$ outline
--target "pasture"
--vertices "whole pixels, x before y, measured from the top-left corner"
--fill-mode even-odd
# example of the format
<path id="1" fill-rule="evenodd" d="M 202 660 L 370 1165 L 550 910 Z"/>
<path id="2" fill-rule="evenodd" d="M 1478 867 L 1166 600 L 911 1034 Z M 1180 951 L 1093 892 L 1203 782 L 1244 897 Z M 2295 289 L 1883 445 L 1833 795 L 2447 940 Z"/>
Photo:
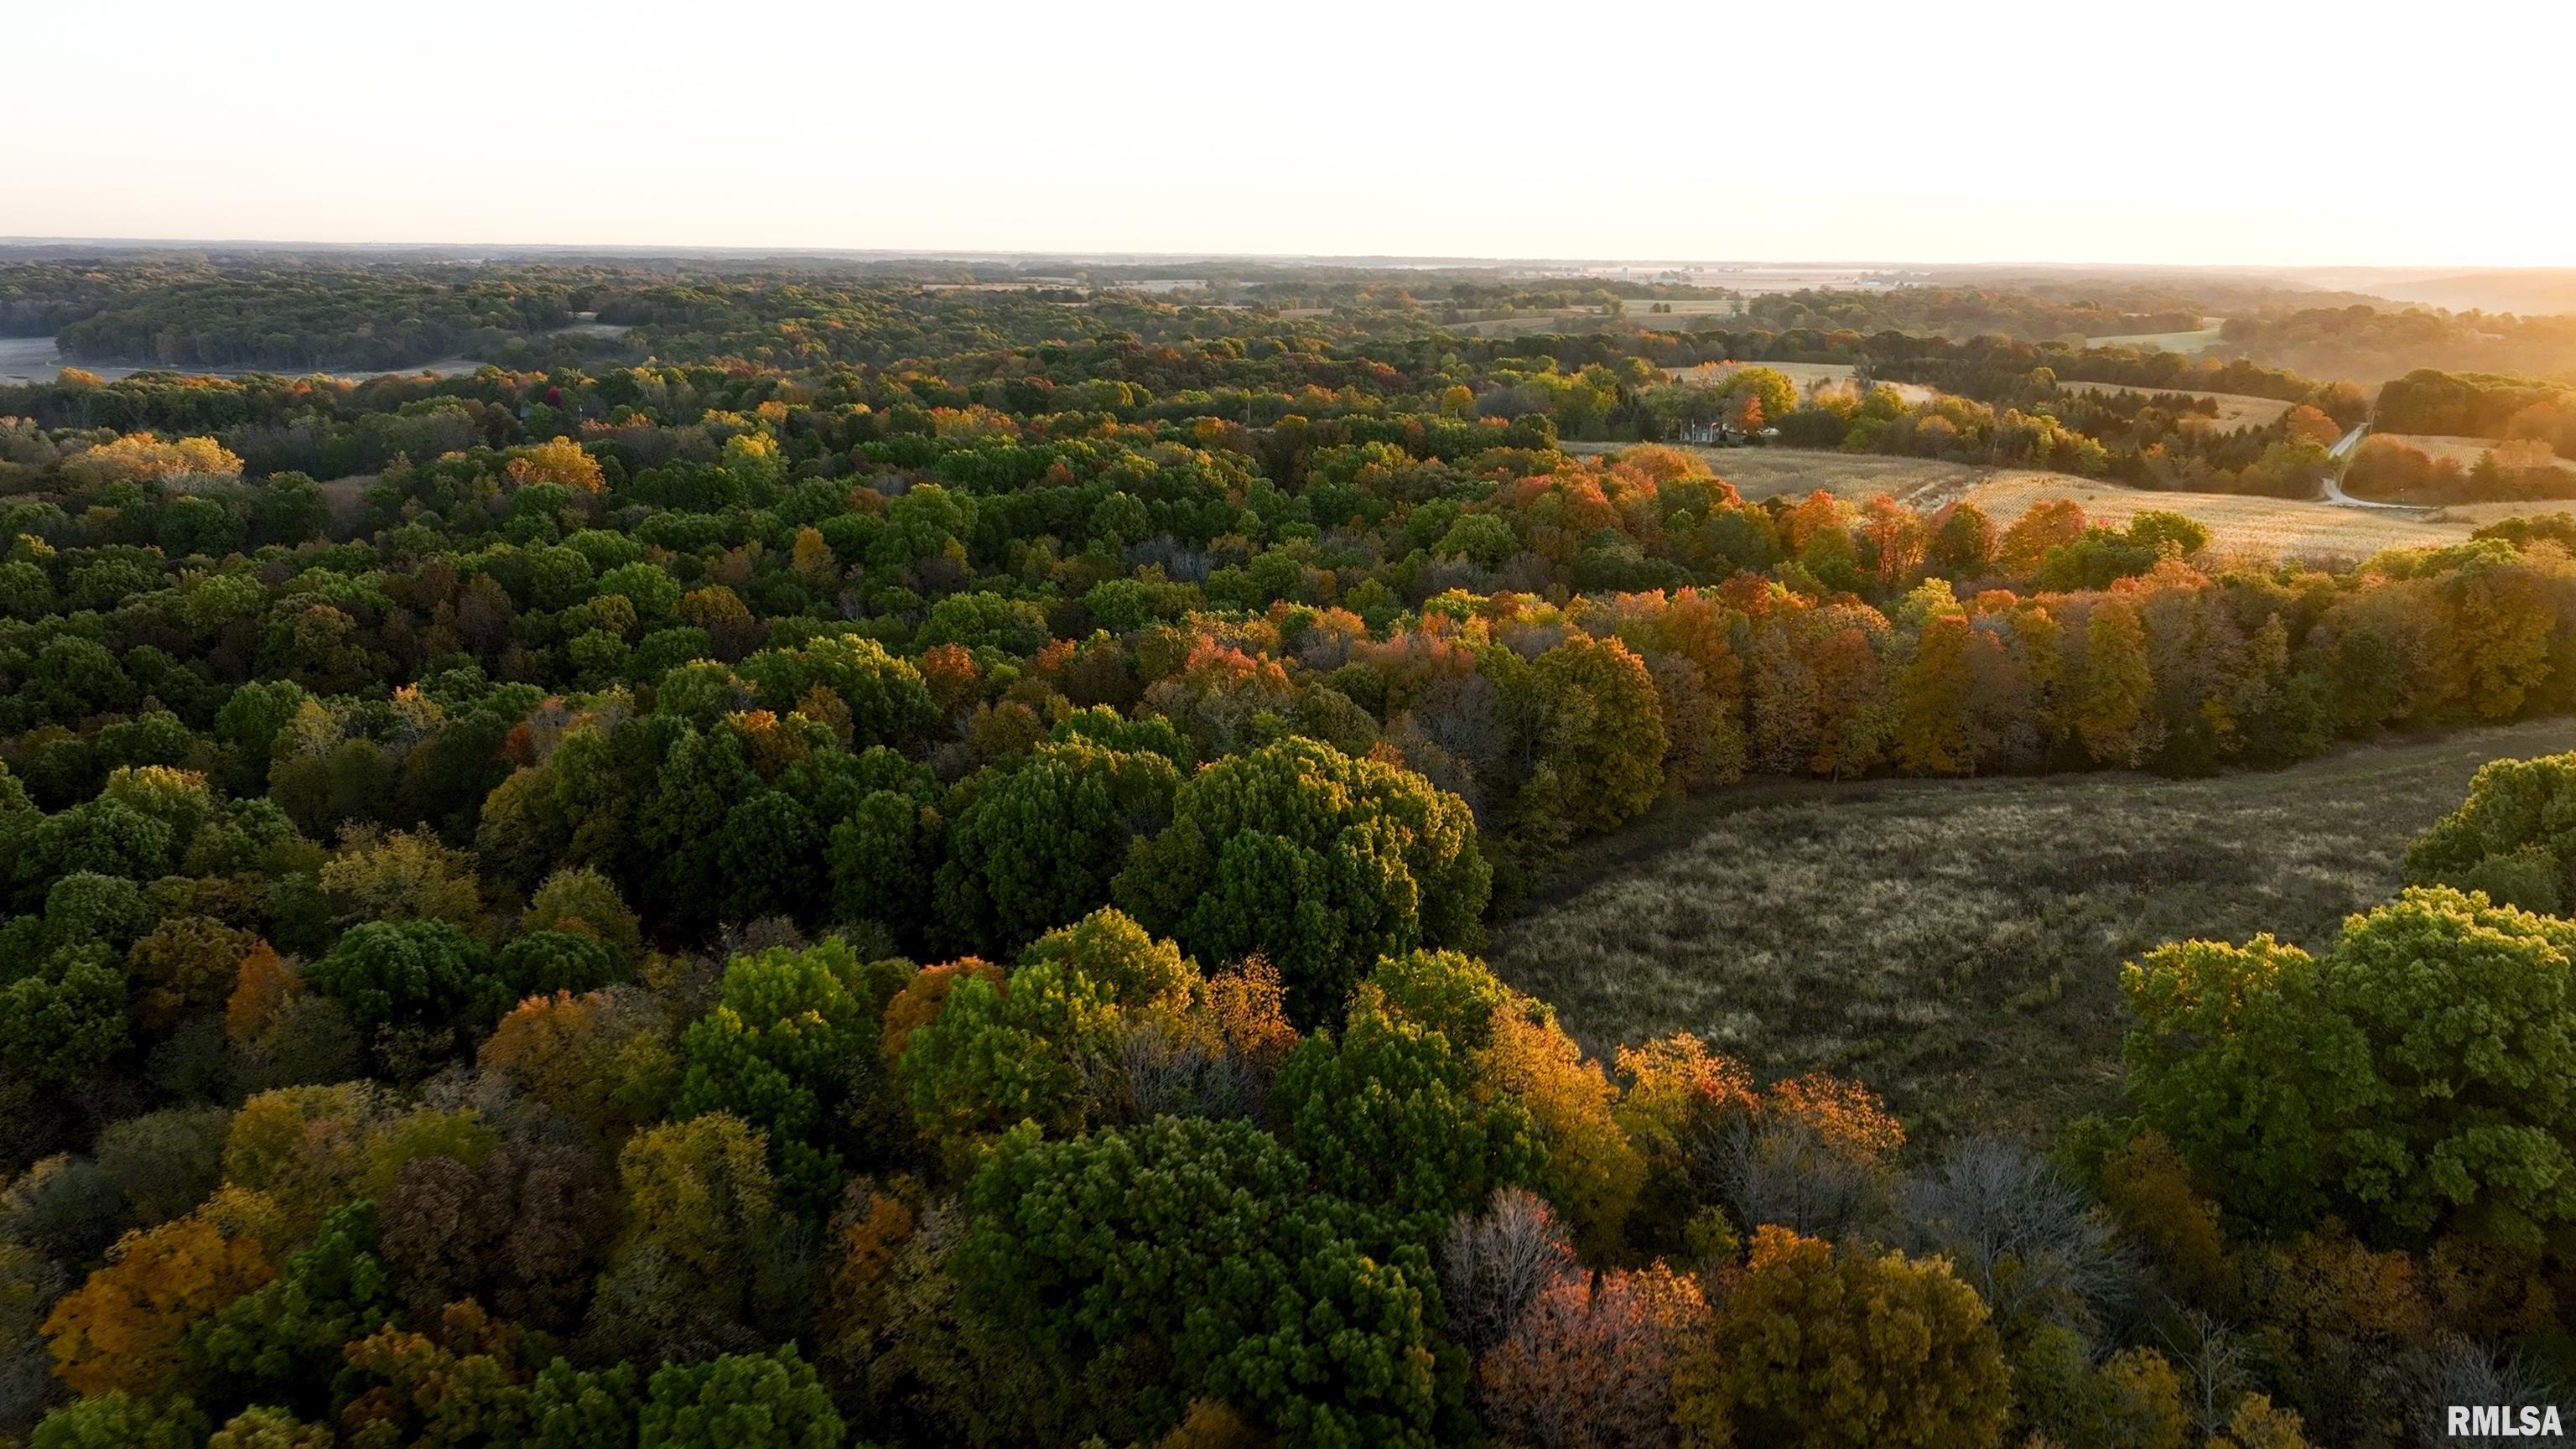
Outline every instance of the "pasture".
<path id="1" fill-rule="evenodd" d="M 2560 719 L 2350 749 L 2285 770 L 2184 781 L 2127 773 L 1957 781 L 1765 782 L 1668 803 L 1629 829 L 1575 848 L 1517 916 L 1495 929 L 1490 958 L 1503 979 L 1554 1004 L 1566 1028 L 1594 1051 L 1682 1030 L 1700 1032 L 1768 1077 L 1823 1067 L 1849 1072 L 1883 1093 L 1918 1135 L 2042 1128 L 2115 1103 L 2126 1010 L 2117 979 L 2122 963 L 2165 941 L 2198 937 L 2240 940 L 2263 930 L 2314 949 L 2330 940 L 2342 919 L 2397 890 L 2404 845 L 2459 801 L 2480 764 L 2576 748 L 2576 721 Z"/>

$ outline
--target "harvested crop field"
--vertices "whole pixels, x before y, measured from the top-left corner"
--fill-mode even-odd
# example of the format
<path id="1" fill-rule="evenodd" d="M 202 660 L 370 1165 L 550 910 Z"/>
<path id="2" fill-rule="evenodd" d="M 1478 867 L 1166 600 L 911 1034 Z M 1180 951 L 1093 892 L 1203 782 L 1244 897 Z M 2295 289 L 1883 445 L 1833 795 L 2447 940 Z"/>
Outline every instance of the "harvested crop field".
<path id="1" fill-rule="evenodd" d="M 2141 511 L 2162 510 L 2190 516 L 2212 530 L 2212 548 L 2221 554 L 2279 559 L 2358 560 L 2385 549 L 2448 545 L 2465 540 L 2477 525 L 2434 515 L 2246 495 L 2147 490 L 2055 475 L 2001 476 L 1970 489 L 1965 495 L 2002 529 L 2043 499 L 2068 498 L 2079 504 L 2091 520 L 2119 528 Z"/>
<path id="2" fill-rule="evenodd" d="M 2263 930 L 2313 948 L 2329 940 L 2343 918 L 2397 890 L 2404 845 L 2458 802 L 2480 764 L 2576 748 L 2576 720 L 2560 719 L 2354 748 L 2286 770 L 2180 782 L 2130 773 L 1969 781 L 1769 782 L 1667 804 L 1635 827 L 1575 849 L 1521 915 L 1496 929 L 1490 957 L 1504 979 L 1554 1004 L 1568 1030 L 1595 1051 L 1684 1029 L 1703 1034 L 1769 1076 L 1829 1066 L 1881 1090 L 1919 1135 L 2039 1128 L 2115 1102 L 2125 1010 L 2117 979 L 2122 963 L 2164 941 L 2197 937 L 2240 940 Z"/>

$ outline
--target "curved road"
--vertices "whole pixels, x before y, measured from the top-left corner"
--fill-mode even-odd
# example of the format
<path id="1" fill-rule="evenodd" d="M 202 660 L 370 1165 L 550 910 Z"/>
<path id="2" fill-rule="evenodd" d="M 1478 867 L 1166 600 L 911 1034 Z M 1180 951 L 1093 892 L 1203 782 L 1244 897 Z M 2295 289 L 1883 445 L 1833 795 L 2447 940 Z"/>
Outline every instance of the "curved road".
<path id="1" fill-rule="evenodd" d="M 2366 417 L 2363 422 L 2355 426 L 2330 448 L 2327 455 L 2332 466 L 2324 479 L 2325 501 L 2330 504 L 2364 509 L 2419 515 L 2434 511 L 2420 506 L 2371 501 L 2352 497 L 2342 488 L 2340 479 L 2362 440 L 2372 427 L 2371 420 Z"/>

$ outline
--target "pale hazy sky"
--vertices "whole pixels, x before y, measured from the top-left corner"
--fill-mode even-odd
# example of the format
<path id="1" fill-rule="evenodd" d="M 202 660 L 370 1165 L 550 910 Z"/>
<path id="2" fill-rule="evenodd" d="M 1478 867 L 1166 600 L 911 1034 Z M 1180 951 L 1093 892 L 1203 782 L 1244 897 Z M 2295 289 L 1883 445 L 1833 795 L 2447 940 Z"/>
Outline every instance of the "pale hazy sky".
<path id="1" fill-rule="evenodd" d="M 433 6 L 228 0 L 107 4 L 0 0 L 12 79 L 1 99 L 0 236 L 1814 260 L 2576 265 L 2565 99 L 2576 12 L 2562 5 L 2234 3 L 1692 4 L 1071 4 L 799 3 L 578 5 L 450 0 Z"/>

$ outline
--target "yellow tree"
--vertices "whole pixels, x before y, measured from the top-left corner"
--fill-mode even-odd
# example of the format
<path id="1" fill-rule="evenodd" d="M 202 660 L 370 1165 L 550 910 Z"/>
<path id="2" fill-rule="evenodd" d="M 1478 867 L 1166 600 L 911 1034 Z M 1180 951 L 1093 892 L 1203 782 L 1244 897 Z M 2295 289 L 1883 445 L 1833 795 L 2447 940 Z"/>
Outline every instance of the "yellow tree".
<path id="1" fill-rule="evenodd" d="M 1926 620 L 1912 657 L 1898 675 L 1895 685 L 1893 751 L 1899 764 L 1911 773 L 1956 774 L 1972 771 L 1975 764 L 1969 725 L 1971 624 L 1964 616 L 1948 615 Z"/>
<path id="2" fill-rule="evenodd" d="M 2135 766 L 2145 757 L 2152 745 L 2153 720 L 2149 712 L 2154 687 L 2145 630 L 2134 603 L 2114 594 L 2096 602 L 2086 623 L 2082 675 L 2075 703 L 2075 731 L 2088 753 L 2096 763 Z"/>
<path id="3" fill-rule="evenodd" d="M 268 1282 L 275 1272 L 255 1241 L 227 1236 L 207 1214 L 202 1213 L 127 1235 L 109 1250 L 107 1263 L 55 1306 L 43 1325 L 59 1378 L 74 1391 L 90 1397 L 118 1390 L 146 1397 L 164 1385 L 179 1366 L 179 1344 L 189 1328 Z"/>

